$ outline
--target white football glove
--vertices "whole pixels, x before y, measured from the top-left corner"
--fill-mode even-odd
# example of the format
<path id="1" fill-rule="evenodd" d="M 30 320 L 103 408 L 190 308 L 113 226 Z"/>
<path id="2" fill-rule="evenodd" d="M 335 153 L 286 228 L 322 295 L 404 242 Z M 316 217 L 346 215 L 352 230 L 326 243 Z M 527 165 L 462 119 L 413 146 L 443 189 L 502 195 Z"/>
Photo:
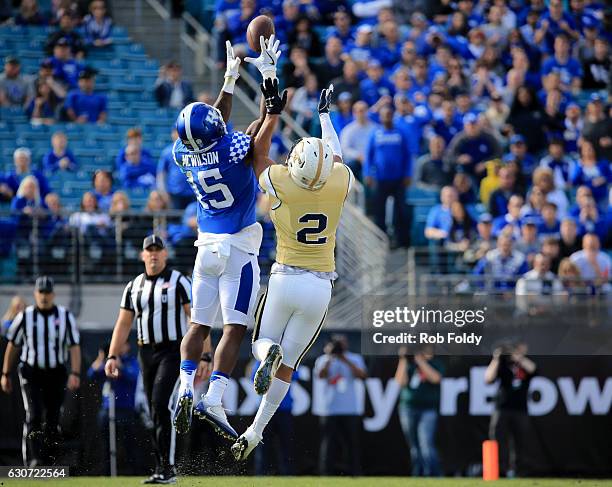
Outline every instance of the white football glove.
<path id="1" fill-rule="evenodd" d="M 236 80 L 240 77 L 239 71 L 241 59 L 236 57 L 232 46 L 229 40 L 226 43 L 226 71 L 224 77 L 234 79 L 232 80 Z"/>
<path id="2" fill-rule="evenodd" d="M 281 53 L 279 49 L 280 41 L 275 39 L 274 33 L 266 42 L 263 36 L 260 36 L 260 42 L 261 52 L 258 58 L 244 57 L 245 62 L 250 63 L 257 67 L 264 79 L 271 78 L 276 78 L 276 72 L 277 66 Z"/>

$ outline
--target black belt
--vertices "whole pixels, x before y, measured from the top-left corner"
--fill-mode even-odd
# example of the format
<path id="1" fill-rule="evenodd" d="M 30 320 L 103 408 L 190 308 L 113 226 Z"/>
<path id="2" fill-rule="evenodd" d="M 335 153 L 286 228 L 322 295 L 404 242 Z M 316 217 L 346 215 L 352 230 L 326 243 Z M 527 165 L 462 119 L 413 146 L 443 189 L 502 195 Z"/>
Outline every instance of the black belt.
<path id="1" fill-rule="evenodd" d="M 158 343 L 145 343 L 138 339 L 138 345 L 141 349 L 157 351 L 162 350 L 171 349 L 180 343 L 178 340 L 162 342 Z"/>

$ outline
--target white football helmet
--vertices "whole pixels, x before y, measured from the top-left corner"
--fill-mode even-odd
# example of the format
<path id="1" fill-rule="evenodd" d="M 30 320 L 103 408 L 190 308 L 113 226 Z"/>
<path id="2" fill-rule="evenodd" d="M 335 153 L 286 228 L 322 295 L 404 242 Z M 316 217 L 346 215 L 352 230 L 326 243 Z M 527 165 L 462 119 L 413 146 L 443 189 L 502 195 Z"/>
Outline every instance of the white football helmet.
<path id="1" fill-rule="evenodd" d="M 310 190 L 317 190 L 323 187 L 332 171 L 334 158 L 332 149 L 328 144 L 321 139 L 313 137 L 307 137 L 298 141 L 288 155 L 287 164 L 291 177 L 296 184 L 301 187 Z"/>

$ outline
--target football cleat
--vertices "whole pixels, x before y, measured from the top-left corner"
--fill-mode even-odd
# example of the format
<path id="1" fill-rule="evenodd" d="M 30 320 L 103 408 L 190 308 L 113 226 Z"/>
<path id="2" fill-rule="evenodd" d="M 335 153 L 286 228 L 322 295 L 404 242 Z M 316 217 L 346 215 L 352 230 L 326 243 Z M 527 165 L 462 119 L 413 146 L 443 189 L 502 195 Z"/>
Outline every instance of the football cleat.
<path id="1" fill-rule="evenodd" d="M 262 438 L 258 435 L 250 425 L 245 432 L 239 437 L 231 447 L 231 451 L 237 461 L 242 461 L 246 460 L 255 447 L 261 442 Z"/>
<path id="2" fill-rule="evenodd" d="M 162 473 L 156 473 L 141 483 L 146 484 L 153 484 L 162 485 L 175 484 L 177 481 L 176 472 L 174 467 L 170 467 Z"/>
<path id="3" fill-rule="evenodd" d="M 175 429 L 178 434 L 184 434 L 188 432 L 191 424 L 193 405 L 193 391 L 190 389 L 185 389 L 180 393 L 173 415 L 173 422 Z"/>
<path id="4" fill-rule="evenodd" d="M 230 424 L 227 418 L 225 410 L 221 404 L 215 405 L 209 404 L 205 395 L 201 395 L 203 396 L 196 406 L 193 413 L 199 418 L 208 421 L 216 432 L 221 436 L 226 439 L 233 441 L 238 438 L 238 434 Z"/>
<path id="5" fill-rule="evenodd" d="M 266 357 L 260 364 L 255 374 L 253 382 L 256 393 L 263 396 L 269 390 L 272 380 L 276 373 L 281 363 L 283 356 L 281 347 L 277 344 L 273 344 L 269 349 Z"/>

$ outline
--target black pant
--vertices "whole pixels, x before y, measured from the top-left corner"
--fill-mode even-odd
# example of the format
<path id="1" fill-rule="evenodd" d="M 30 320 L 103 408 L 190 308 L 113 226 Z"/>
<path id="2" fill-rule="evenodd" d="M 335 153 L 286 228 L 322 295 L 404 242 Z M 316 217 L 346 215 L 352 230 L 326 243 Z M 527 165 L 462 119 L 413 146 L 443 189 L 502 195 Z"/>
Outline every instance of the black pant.
<path id="1" fill-rule="evenodd" d="M 499 465 L 500 475 L 505 476 L 510 469 L 516 474 L 521 475 L 525 473 L 524 457 L 525 439 L 529 429 L 529 418 L 526 412 L 515 410 L 502 409 L 495 410 L 490 420 L 489 431 L 489 438 L 497 440 L 499 451 Z"/>
<path id="2" fill-rule="evenodd" d="M 403 180 L 399 180 L 377 181 L 374 189 L 372 195 L 373 210 L 375 223 L 384 231 L 387 232 L 386 223 L 386 202 L 389 197 L 393 197 L 394 201 L 393 212 L 394 239 L 399 246 L 407 246 L 409 242 L 409 236 L 410 228 L 407 208 L 405 198 L 405 189 Z"/>
<path id="3" fill-rule="evenodd" d="M 156 346 L 144 345 L 140 347 L 138 356 L 143 378 L 143 384 L 154 426 L 154 436 L 153 441 L 156 465 L 156 471 L 163 470 L 174 464 L 175 432 L 171 420 L 170 400 L 179 376 L 180 358 L 180 342 L 171 342 L 167 344 Z"/>
<path id="4" fill-rule="evenodd" d="M 64 398 L 67 379 L 66 369 L 62 367 L 51 369 L 41 369 L 32 367 L 22 362 L 19 367 L 19 376 L 22 390 L 25 412 L 25 421 L 23 431 L 23 459 L 26 466 L 34 464 L 41 465 L 54 465 L 56 458 L 56 451 L 59 440 L 59 419 L 60 411 Z"/>
<path id="5" fill-rule="evenodd" d="M 319 462 L 320 475 L 329 475 L 348 474 L 354 476 L 361 475 L 360 440 L 362 417 L 354 415 L 335 415 L 335 416 L 320 417 L 320 421 L 322 432 L 322 441 Z M 337 463 L 337 456 L 338 452 L 345 452 L 347 456 L 346 461 L 348 465 L 348 471 L 338 468 Z"/>

